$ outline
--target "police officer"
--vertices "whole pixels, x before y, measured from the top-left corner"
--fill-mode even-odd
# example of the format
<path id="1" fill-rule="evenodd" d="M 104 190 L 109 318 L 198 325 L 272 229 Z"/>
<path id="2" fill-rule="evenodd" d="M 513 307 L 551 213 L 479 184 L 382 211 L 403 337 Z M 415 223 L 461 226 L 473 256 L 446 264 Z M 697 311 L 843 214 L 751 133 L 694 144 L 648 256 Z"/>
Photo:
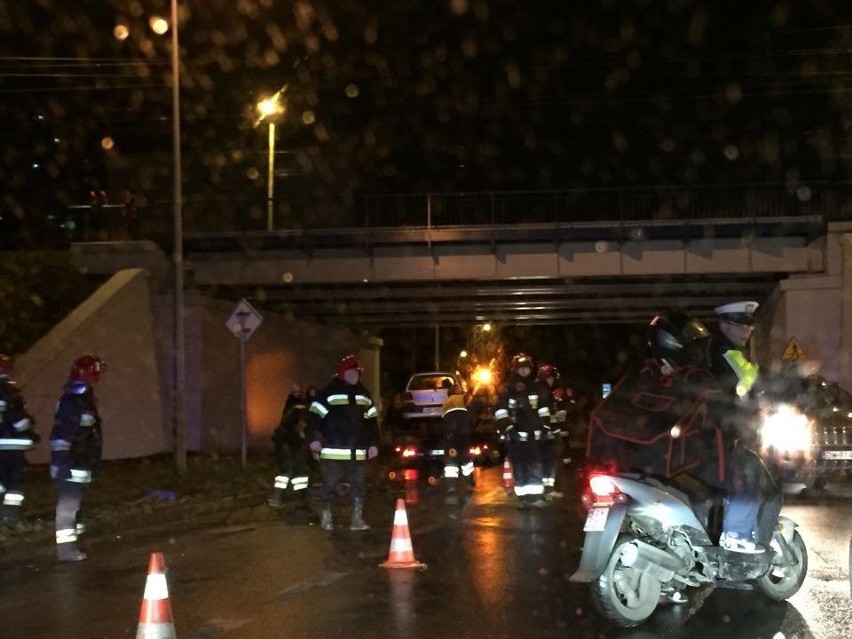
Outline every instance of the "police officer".
<path id="1" fill-rule="evenodd" d="M 540 447 L 542 470 L 542 481 L 544 488 L 544 499 L 549 500 L 562 498 L 563 494 L 555 489 L 558 462 L 561 452 L 563 431 L 566 427 L 567 412 L 561 407 L 563 394 L 557 383 L 560 374 L 554 365 L 542 363 L 539 367 L 537 376 L 539 381 L 547 386 L 548 392 L 548 404 L 550 412 L 550 429 L 544 433 L 543 437 L 540 441 Z"/>
<path id="2" fill-rule="evenodd" d="M 457 481 L 461 476 L 471 489 L 475 484 L 474 473 L 474 464 L 469 455 L 471 424 L 471 418 L 465 398 L 465 394 L 462 388 L 454 385 L 449 391 L 449 395 L 443 406 L 442 413 L 444 464 L 444 476 L 447 492 L 455 492 Z"/>
<path id="3" fill-rule="evenodd" d="M 294 403 L 285 411 L 279 424 L 272 436 L 278 469 L 274 482 L 273 494 L 268 503 L 272 508 L 281 508 L 288 488 L 301 499 L 301 504 L 305 506 L 309 479 L 309 469 L 307 461 L 308 451 L 306 442 L 307 410 L 305 403 Z"/>
<path id="4" fill-rule="evenodd" d="M 38 435 L 32 431 L 32 418 L 26 411 L 23 398 L 11 376 L 12 368 L 12 358 L 0 353 L 0 495 L 2 495 L 2 521 L 7 524 L 14 524 L 18 522 L 25 497 L 24 492 L 24 451 L 31 449 L 38 440 Z"/>
<path id="5" fill-rule="evenodd" d="M 88 556 L 78 548 L 78 538 L 84 527 L 77 520 L 85 486 L 91 482 L 100 465 L 102 454 L 102 440 L 101 419 L 98 412 L 93 388 L 107 368 L 104 360 L 95 355 L 86 355 L 74 361 L 68 379 L 56 408 L 50 440 L 51 450 L 51 461 L 50 472 L 58 491 L 55 519 L 57 554 L 59 561 L 82 561 Z"/>
<path id="6" fill-rule="evenodd" d="M 515 491 L 520 508 L 539 507 L 546 504 L 543 498 L 544 490 L 540 453 L 540 443 L 550 427 L 550 390 L 533 376 L 533 359 L 524 353 L 518 353 L 511 360 L 511 373 L 504 392 L 495 411 L 495 426 L 506 435 L 508 452 L 514 469 Z"/>
<path id="7" fill-rule="evenodd" d="M 363 509 L 366 492 L 366 460 L 377 457 L 379 440 L 377 416 L 378 412 L 368 391 L 359 381 L 364 367 L 355 355 L 351 354 L 344 357 L 338 365 L 335 377 L 327 386 L 320 390 L 308 410 L 308 424 L 307 439 L 313 452 L 319 455 L 322 475 L 322 485 L 319 497 L 323 502 L 320 519 L 321 528 L 328 531 L 333 529 L 331 502 L 339 480 L 346 480 L 349 484 L 353 502 L 349 529 L 357 531 L 370 529 L 363 519 Z"/>
<path id="8" fill-rule="evenodd" d="M 710 364 L 720 391 L 712 403 L 711 411 L 725 434 L 727 458 L 726 464 L 729 495 L 723 517 L 723 532 L 719 544 L 730 551 L 748 553 L 762 553 L 771 537 L 781 506 L 780 492 L 757 454 L 748 447 L 754 444 L 751 422 L 756 415 L 754 408 L 747 401 L 748 394 L 757 379 L 759 368 L 749 358 L 745 350 L 753 332 L 755 313 L 760 305 L 754 301 L 740 301 L 719 306 L 714 310 L 718 320 L 716 328 L 711 332 L 710 353 Z"/>

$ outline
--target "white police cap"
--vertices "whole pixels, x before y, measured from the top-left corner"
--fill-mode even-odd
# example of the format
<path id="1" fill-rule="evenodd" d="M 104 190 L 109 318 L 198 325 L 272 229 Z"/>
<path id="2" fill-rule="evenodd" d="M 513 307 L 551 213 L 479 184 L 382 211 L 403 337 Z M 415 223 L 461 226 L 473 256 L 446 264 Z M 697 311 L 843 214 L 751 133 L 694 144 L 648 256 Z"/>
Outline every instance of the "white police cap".
<path id="1" fill-rule="evenodd" d="M 723 305 L 715 308 L 715 314 L 722 319 L 741 324 L 752 324 L 754 320 L 754 315 L 760 304 L 755 301 L 743 301 L 739 302 L 735 302 Z"/>

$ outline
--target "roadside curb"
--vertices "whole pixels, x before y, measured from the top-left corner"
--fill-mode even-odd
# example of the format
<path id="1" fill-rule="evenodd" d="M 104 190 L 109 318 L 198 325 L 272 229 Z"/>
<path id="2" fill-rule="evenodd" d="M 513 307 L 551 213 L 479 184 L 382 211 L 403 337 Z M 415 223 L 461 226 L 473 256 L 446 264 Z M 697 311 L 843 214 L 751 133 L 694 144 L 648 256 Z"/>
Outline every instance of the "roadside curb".
<path id="1" fill-rule="evenodd" d="M 207 495 L 183 498 L 173 501 L 161 501 L 151 498 L 146 498 L 111 511 L 96 514 L 86 520 L 87 530 L 84 538 L 95 542 L 111 535 L 128 535 L 170 524 L 207 520 L 217 515 L 228 516 L 240 510 L 262 505 L 268 497 L 268 490 L 255 490 L 225 495 L 213 500 Z M 0 538 L 0 563 L 12 561 L 25 561 L 34 557 L 54 552 L 54 527 L 51 519 L 40 517 L 17 530 L 9 532 L 5 539 Z"/>

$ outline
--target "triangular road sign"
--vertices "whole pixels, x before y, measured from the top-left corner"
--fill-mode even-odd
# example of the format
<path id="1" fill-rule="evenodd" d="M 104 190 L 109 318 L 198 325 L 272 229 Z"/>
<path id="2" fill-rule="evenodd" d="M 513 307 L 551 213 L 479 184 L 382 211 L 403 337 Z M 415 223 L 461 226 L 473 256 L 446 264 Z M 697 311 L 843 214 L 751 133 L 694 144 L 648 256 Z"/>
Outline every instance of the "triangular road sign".
<path id="1" fill-rule="evenodd" d="M 794 336 L 791 338 L 782 356 L 782 360 L 787 361 L 793 361 L 804 360 L 807 358 L 803 350 L 799 345 Z"/>

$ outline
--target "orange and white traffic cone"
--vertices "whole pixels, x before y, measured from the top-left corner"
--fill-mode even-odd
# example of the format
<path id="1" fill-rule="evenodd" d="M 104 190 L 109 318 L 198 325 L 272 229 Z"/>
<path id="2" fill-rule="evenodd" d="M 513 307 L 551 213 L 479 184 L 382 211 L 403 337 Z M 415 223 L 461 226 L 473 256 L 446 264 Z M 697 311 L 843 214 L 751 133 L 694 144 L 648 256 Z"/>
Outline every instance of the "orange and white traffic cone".
<path id="1" fill-rule="evenodd" d="M 400 498 L 396 502 L 396 508 L 389 554 L 387 561 L 380 564 L 381 567 L 390 568 L 425 568 L 426 564 L 418 561 L 415 557 L 409 531 L 408 523 L 404 500 Z"/>
<path id="2" fill-rule="evenodd" d="M 165 571 L 164 555 L 160 552 L 153 552 L 150 556 L 148 572 L 139 618 L 136 639 L 176 639 Z"/>
<path id="3" fill-rule="evenodd" d="M 514 483 L 513 470 L 510 462 L 508 457 L 505 457 L 503 467 L 503 488 L 508 491 L 512 490 L 514 487 Z"/>

